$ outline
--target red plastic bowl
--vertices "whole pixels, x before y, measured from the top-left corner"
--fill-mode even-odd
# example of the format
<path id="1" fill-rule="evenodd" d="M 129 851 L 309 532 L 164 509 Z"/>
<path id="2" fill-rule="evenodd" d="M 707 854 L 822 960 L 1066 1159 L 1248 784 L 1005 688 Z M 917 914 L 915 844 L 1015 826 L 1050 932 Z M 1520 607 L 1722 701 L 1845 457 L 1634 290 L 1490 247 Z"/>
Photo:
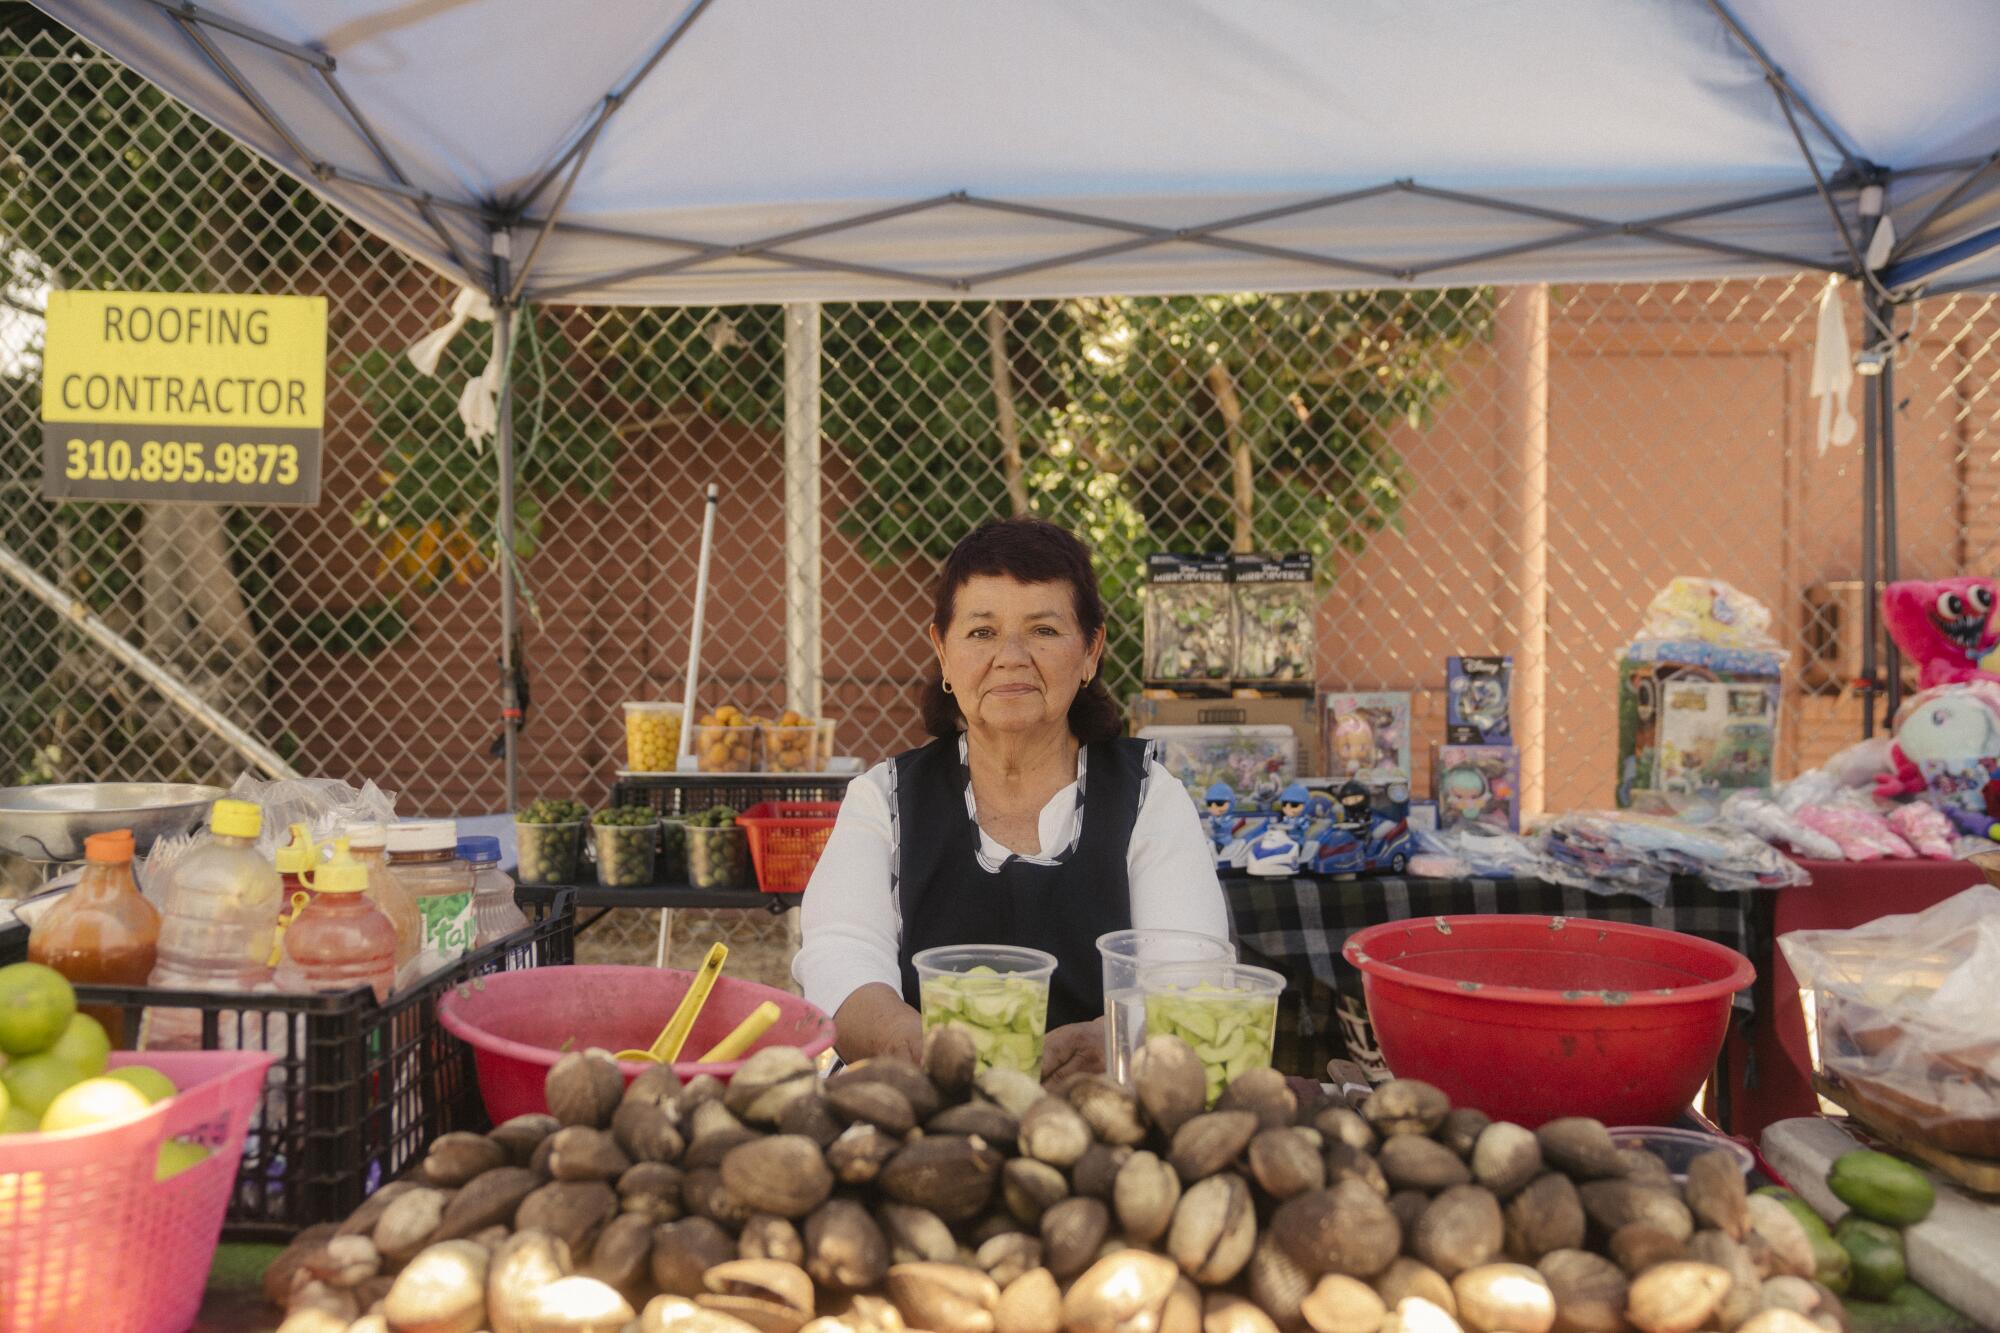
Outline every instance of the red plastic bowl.
<path id="1" fill-rule="evenodd" d="M 488 1114 L 496 1124 L 518 1115 L 547 1111 L 544 1086 L 547 1071 L 568 1048 L 643 1049 L 651 1044 L 692 982 L 692 972 L 640 966 L 576 965 L 535 968 L 493 974 L 459 985 L 439 1002 L 437 1017 L 446 1030 L 473 1046 L 477 1080 Z M 797 1046 L 813 1057 L 830 1048 L 835 1033 L 831 1019 L 803 999 L 768 986 L 724 976 L 717 981 L 683 1048 L 698 1055 L 719 1041 L 766 999 L 778 1005 L 781 1017 L 745 1055 L 776 1045 Z M 705 1073 L 727 1082 L 744 1060 L 706 1064 L 683 1060 L 673 1066 L 684 1081 Z M 620 1061 L 628 1083 L 651 1065 Z"/>
<path id="2" fill-rule="evenodd" d="M 1612 1125 L 1672 1125 L 1707 1077 L 1724 1042 L 1732 996 L 1755 979 L 1752 963 L 1734 950 L 1691 935 L 1655 928 L 1570 917 L 1493 915 L 1422 918 L 1368 927 L 1348 937 L 1342 955 L 1362 972 L 1369 1014 L 1385 1062 L 1396 1075 L 1432 1082 L 1460 1104 L 1531 1128 L 1560 1116 L 1590 1116 Z"/>

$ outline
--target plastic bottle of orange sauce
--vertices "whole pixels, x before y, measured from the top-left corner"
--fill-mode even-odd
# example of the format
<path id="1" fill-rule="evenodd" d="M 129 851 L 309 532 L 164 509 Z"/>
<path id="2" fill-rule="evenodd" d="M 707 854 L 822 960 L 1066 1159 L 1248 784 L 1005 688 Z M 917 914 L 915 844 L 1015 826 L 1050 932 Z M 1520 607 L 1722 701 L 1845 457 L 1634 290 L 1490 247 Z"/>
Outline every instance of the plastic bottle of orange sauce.
<path id="1" fill-rule="evenodd" d="M 346 833 L 352 855 L 368 868 L 368 895 L 387 915 L 395 929 L 397 940 L 396 962 L 399 970 L 416 958 L 422 947 L 422 919 L 414 896 L 391 871 L 387 863 L 386 844 L 387 832 L 383 823 L 348 824 Z"/>
<path id="2" fill-rule="evenodd" d="M 85 843 L 86 865 L 76 886 L 43 914 L 29 936 L 28 958 L 59 971 L 74 984 L 145 986 L 155 964 L 161 919 L 158 911 L 139 893 L 130 870 L 135 842 L 129 829 L 88 836 Z M 86 1007 L 84 1011 L 103 1025 L 115 1048 L 127 1044 L 123 1011 L 115 1007 Z"/>
<path id="3" fill-rule="evenodd" d="M 345 992 L 363 984 L 372 988 L 379 1003 L 386 1000 L 395 983 L 397 935 L 389 918 L 369 895 L 369 866 L 351 856 L 345 837 L 335 840 L 333 858 L 308 872 L 305 886 L 312 891 L 284 931 L 275 977 L 279 989 L 294 992 Z"/>

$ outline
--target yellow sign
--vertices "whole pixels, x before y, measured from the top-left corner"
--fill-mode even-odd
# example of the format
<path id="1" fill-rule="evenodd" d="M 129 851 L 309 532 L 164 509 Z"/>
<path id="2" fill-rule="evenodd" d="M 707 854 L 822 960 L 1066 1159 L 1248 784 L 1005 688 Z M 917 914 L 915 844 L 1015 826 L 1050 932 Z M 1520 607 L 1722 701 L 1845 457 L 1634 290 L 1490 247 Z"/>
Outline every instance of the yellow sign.
<path id="1" fill-rule="evenodd" d="M 174 293 L 63 291 L 49 295 L 43 370 L 44 495 L 59 499 L 174 500 L 231 503 L 315 503 L 318 497 L 325 386 L 326 300 L 319 297 Z"/>

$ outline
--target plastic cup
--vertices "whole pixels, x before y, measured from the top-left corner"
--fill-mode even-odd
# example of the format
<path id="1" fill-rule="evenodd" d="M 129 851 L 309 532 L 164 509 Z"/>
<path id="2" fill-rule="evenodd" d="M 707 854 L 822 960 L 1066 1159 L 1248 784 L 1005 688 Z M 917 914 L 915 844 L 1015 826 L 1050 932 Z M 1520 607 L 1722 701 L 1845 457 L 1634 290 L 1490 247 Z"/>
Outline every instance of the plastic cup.
<path id="1" fill-rule="evenodd" d="M 1279 998 L 1285 987 L 1285 977 L 1274 971 L 1234 962 L 1167 964 L 1146 968 L 1139 979 L 1145 1007 L 1147 1036 L 1173 1035 L 1187 1042 L 1202 1061 L 1208 1082 L 1208 1101 L 1211 1106 L 1231 1081 L 1252 1069 L 1270 1066 Z"/>
<path id="2" fill-rule="evenodd" d="M 838 722 L 835 717 L 821 716 L 817 721 L 819 752 L 822 765 L 829 765 L 836 754 L 835 741 Z"/>
<path id="3" fill-rule="evenodd" d="M 663 818 L 659 824 L 660 846 L 656 868 L 657 877 L 662 883 L 675 884 L 687 882 L 688 876 L 687 841 L 687 827 L 684 820 L 676 818 Z"/>
<path id="4" fill-rule="evenodd" d="M 577 882 L 584 825 L 580 822 L 557 824 L 535 824 L 516 822 L 516 833 L 519 876 L 522 882 L 533 884 L 572 884 Z"/>
<path id="5" fill-rule="evenodd" d="M 695 888 L 707 890 L 741 889 L 748 886 L 750 877 L 747 835 L 742 827 L 689 825 L 685 827 L 688 881 Z"/>
<path id="6" fill-rule="evenodd" d="M 696 724 L 692 737 L 692 749 L 699 772 L 752 772 L 758 769 L 758 725 Z"/>
<path id="7" fill-rule="evenodd" d="M 1122 1083 L 1130 1083 L 1130 1060 L 1145 1037 L 1144 993 L 1139 983 L 1142 972 L 1154 966 L 1204 962 L 1235 962 L 1236 948 L 1227 940 L 1197 932 L 1160 928 L 1137 928 L 1105 933 L 1096 942 L 1101 959 L 1106 1021 L 1106 1070 Z"/>
<path id="8" fill-rule="evenodd" d="M 683 704 L 668 702 L 627 702 L 623 704 L 625 721 L 628 769 L 637 772 L 672 772 L 676 767 L 684 710 Z"/>
<path id="9" fill-rule="evenodd" d="M 790 726 L 772 724 L 759 727 L 764 771 L 778 773 L 819 772 L 825 767 L 819 752 L 819 728 L 815 723 Z"/>
<path id="10" fill-rule="evenodd" d="M 949 1024 L 960 1026 L 971 1035 L 981 1068 L 1009 1068 L 1038 1078 L 1041 1072 L 1050 983 L 1057 961 L 1053 955 L 1030 948 L 1000 945 L 953 945 L 922 950 L 911 959 L 918 978 L 924 1031 Z"/>
<path id="11" fill-rule="evenodd" d="M 640 887 L 654 883 L 655 865 L 655 849 L 659 831 L 657 822 L 641 825 L 614 825 L 592 824 L 592 830 L 598 883 L 604 887 Z"/>

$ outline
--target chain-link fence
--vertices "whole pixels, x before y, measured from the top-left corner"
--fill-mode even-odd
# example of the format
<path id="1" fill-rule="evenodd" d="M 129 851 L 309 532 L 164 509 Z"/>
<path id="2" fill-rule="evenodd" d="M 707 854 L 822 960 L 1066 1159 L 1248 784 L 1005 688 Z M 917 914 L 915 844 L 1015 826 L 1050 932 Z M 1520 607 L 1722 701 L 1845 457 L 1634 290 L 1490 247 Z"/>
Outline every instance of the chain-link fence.
<path id="1" fill-rule="evenodd" d="M 1719 576 L 1765 602 L 1792 651 L 1777 763 L 1795 772 L 1858 734 L 1860 451 L 1817 448 L 1809 377 L 1816 279 L 1627 286 L 828 306 L 821 310 L 823 712 L 839 719 L 840 751 L 878 759 L 919 739 L 915 688 L 929 667 L 926 582 L 943 552 L 979 519 L 1024 508 L 1072 526 L 1092 543 L 1114 615 L 1106 678 L 1121 695 L 1137 690 L 1140 572 L 1149 550 L 1311 550 L 1320 569 L 1319 684 L 1414 691 L 1418 748 L 1441 736 L 1445 655 L 1511 651 L 1519 662 L 1517 706 L 1533 719 L 1528 803 L 1554 809 L 1607 802 L 1615 776 L 1615 656 L 1653 592 L 1675 573 Z M 453 344 L 436 379 L 417 374 L 403 351 L 444 318 L 452 292 L 105 56 L 22 18 L 0 41 L 0 541 L 305 771 L 381 782 L 410 813 L 492 812 L 503 804 L 498 738 L 497 479 L 491 450 L 466 443 L 456 398 L 487 361 L 480 325 Z M 521 741 L 523 793 L 600 801 L 623 755 L 622 700 L 680 697 L 703 485 L 723 483 L 700 704 L 774 713 L 787 704 L 783 312 L 778 309 L 550 309 L 525 314 L 514 366 L 520 463 L 517 551 L 531 707 Z M 49 286 L 321 293 L 330 301 L 325 487 L 312 509 L 47 503 L 38 493 L 39 308 Z M 0 582 L 0 761 L 6 781 L 231 777 L 242 763 L 15 586 Z M 1962 296 L 1917 307 L 1900 367 L 1900 548 L 1905 577 L 1992 570 L 2000 535 L 1987 501 L 2000 481 L 2000 396 L 1990 391 L 2000 304 Z M 628 948 L 650 951 L 651 922 L 629 922 Z"/>

